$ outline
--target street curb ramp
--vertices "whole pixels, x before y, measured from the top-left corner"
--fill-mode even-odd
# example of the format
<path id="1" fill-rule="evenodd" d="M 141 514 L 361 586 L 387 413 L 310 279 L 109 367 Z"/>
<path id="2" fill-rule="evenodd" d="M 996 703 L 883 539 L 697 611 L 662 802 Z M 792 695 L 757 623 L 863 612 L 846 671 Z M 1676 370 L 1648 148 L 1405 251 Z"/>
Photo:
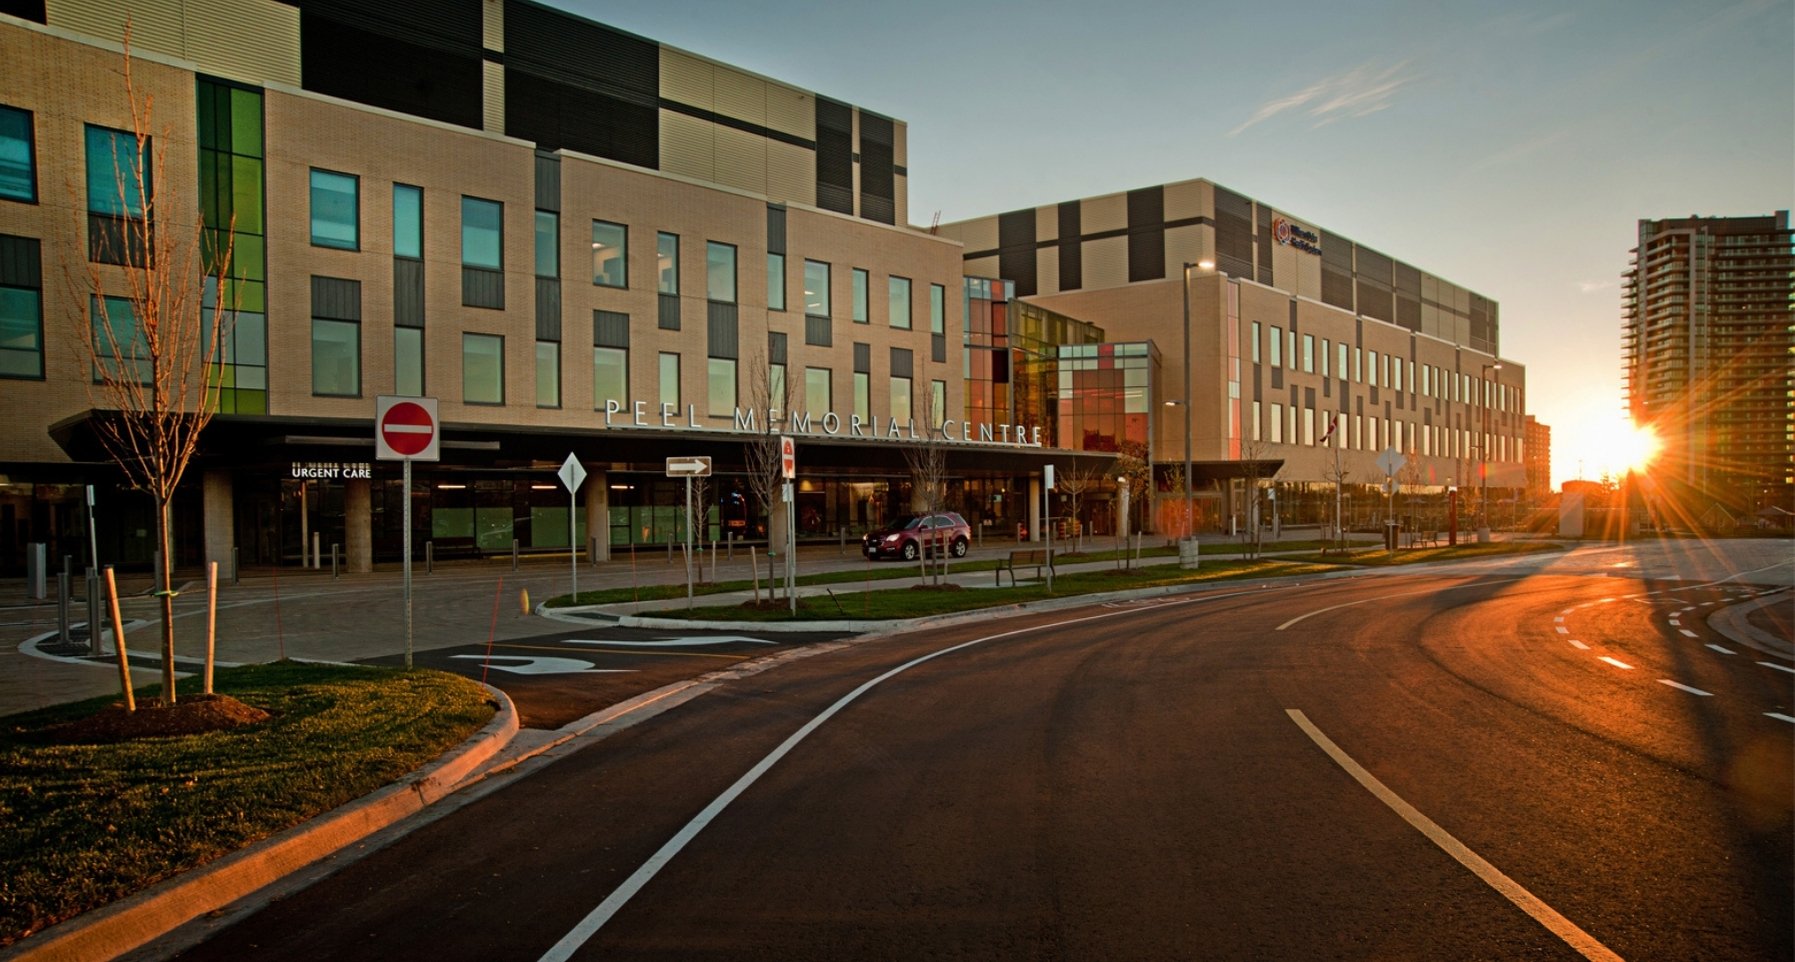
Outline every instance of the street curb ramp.
<path id="1" fill-rule="evenodd" d="M 29 936 L 0 953 L 0 962 L 72 962 L 115 957 L 141 946 L 202 915 L 212 912 L 416 813 L 456 790 L 482 765 L 499 753 L 518 734 L 518 716 L 512 701 L 498 689 L 483 685 L 498 707 L 494 718 L 455 749 L 397 782 L 238 851 L 164 881 L 127 898 L 83 914 Z"/>

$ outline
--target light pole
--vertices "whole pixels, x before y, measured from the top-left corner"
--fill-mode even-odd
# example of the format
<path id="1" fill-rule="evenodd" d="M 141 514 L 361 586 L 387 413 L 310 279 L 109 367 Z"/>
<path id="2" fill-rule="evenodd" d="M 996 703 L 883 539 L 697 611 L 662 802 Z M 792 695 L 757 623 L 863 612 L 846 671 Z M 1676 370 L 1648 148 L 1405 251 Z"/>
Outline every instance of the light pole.
<path id="1" fill-rule="evenodd" d="M 1183 446 L 1184 450 L 1183 487 L 1184 537 L 1195 539 L 1192 505 L 1192 390 L 1191 326 L 1190 306 L 1191 302 L 1190 273 L 1193 267 L 1212 272 L 1215 266 L 1212 260 L 1205 259 L 1196 263 L 1184 262 L 1181 269 L 1182 295 L 1183 392 L 1181 401 L 1167 402 L 1167 406 L 1183 406 Z"/>
<path id="2" fill-rule="evenodd" d="M 1484 380 L 1484 374 L 1501 370 L 1501 361 L 1483 365 L 1480 369 L 1480 400 L 1482 412 L 1479 449 L 1480 455 L 1480 498 L 1478 526 L 1478 543 L 1487 544 L 1491 541 L 1487 498 L 1488 482 L 1489 447 L 1491 442 L 1489 412 L 1491 396 L 1495 389 L 1490 382 Z"/>

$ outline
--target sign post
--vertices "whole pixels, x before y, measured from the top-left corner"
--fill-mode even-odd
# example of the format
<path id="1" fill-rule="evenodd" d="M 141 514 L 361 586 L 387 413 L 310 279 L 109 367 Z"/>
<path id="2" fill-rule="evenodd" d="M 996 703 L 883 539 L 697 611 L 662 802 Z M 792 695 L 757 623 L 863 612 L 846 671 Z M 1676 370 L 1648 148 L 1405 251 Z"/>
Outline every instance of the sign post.
<path id="1" fill-rule="evenodd" d="M 1376 460 L 1376 464 L 1386 475 L 1385 487 L 1387 500 L 1385 525 L 1386 529 L 1386 546 L 1389 551 L 1395 551 L 1398 546 L 1397 522 L 1394 516 L 1393 499 L 1395 488 L 1395 476 L 1404 464 L 1403 455 L 1392 445 L 1383 450 Z"/>
<path id="2" fill-rule="evenodd" d="M 569 532 L 571 578 L 570 582 L 572 602 L 577 604 L 578 541 L 577 536 L 577 492 L 587 473 L 573 452 L 570 453 L 556 474 L 570 494 L 570 509 Z"/>
<path id="3" fill-rule="evenodd" d="M 789 610 L 793 616 L 796 612 L 795 577 L 795 504 L 794 485 L 796 472 L 795 440 L 792 436 L 780 435 L 781 457 L 781 471 L 784 482 L 782 489 L 782 498 L 785 505 L 786 521 L 786 553 L 785 576 Z"/>
<path id="4" fill-rule="evenodd" d="M 685 565 L 687 581 L 688 610 L 693 606 L 693 521 L 692 484 L 693 478 L 710 476 L 712 469 L 712 459 L 708 456 L 689 456 L 685 457 L 670 457 L 666 459 L 666 476 L 685 478 Z"/>
<path id="5" fill-rule="evenodd" d="M 376 460 L 398 460 L 402 461 L 403 507 L 403 591 L 406 629 L 405 666 L 409 670 L 413 665 L 412 549 L 412 461 L 419 460 L 435 462 L 440 460 L 440 433 L 436 398 L 414 398 L 377 395 L 375 419 Z"/>

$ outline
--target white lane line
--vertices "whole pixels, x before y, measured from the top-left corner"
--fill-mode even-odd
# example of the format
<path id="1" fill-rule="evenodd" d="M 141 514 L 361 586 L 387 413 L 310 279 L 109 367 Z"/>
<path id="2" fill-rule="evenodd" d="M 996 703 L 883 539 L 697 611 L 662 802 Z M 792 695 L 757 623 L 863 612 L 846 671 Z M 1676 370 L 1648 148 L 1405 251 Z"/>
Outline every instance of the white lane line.
<path id="1" fill-rule="evenodd" d="M 1771 712 L 1765 712 L 1766 716 L 1790 723 L 1795 724 L 1795 717 L 1779 713 Z"/>
<path id="2" fill-rule="evenodd" d="M 1668 620 L 1668 624 L 1672 627 L 1681 627 L 1681 622 L 1674 616 Z"/>
<path id="3" fill-rule="evenodd" d="M 1758 661 L 1757 664 L 1770 668 L 1792 674 L 1795 674 L 1795 668 L 1790 667 L 1774 663 L 1763 661 Z"/>
<path id="4" fill-rule="evenodd" d="M 1709 643 L 1706 647 L 1720 653 L 1730 655 L 1737 654 L 1732 650 L 1730 650 L 1717 644 Z"/>
<path id="5" fill-rule="evenodd" d="M 1405 801 L 1343 751 L 1297 709 L 1287 709 L 1287 714 L 1326 754 L 1365 788 L 1449 855 L 1586 958 L 1603 962 L 1622 962 L 1621 957 L 1530 892 Z"/>
<path id="6" fill-rule="evenodd" d="M 1633 666 L 1627 664 L 1609 656 L 1601 656 L 1600 660 L 1622 669 L 1627 670 L 1632 670 Z"/>
<path id="7" fill-rule="evenodd" d="M 1712 693 L 1688 686 L 1669 679 L 1659 679 L 1660 683 L 1695 695 L 1706 697 L 1712 697 Z"/>
<path id="8" fill-rule="evenodd" d="M 1590 646 L 1578 640 L 1572 639 L 1569 643 L 1580 650 L 1590 650 Z"/>
<path id="9" fill-rule="evenodd" d="M 565 962 L 588 941 L 670 861 L 737 798 L 802 741 L 845 707 L 887 680 L 934 659 L 994 640 L 1085 622 L 1137 614 L 1144 609 L 1111 610 L 1052 623 L 1010 630 L 966 641 L 915 658 L 859 685 L 794 732 L 698 813 L 618 887 L 540 957 L 540 962 Z M 1259 594 L 1258 589 L 1207 595 L 1167 602 L 1161 608 Z"/>
<path id="10" fill-rule="evenodd" d="M 1566 620 L 1564 616 L 1560 615 L 1555 617 L 1554 620 L 1555 623 L 1562 623 Z"/>
<path id="11" fill-rule="evenodd" d="M 1568 608 L 1563 610 L 1561 614 L 1567 615 L 1574 612 L 1578 608 L 1583 606 L 1573 606 L 1572 608 Z"/>
<path id="12" fill-rule="evenodd" d="M 1699 638 L 1698 634 L 1686 628 L 1680 628 L 1679 630 L 1682 635 L 1691 638 Z"/>
<path id="13" fill-rule="evenodd" d="M 1567 628 L 1563 626 L 1555 626 L 1554 630 L 1557 633 L 1565 635 L 1568 635 L 1569 633 Z"/>
<path id="14" fill-rule="evenodd" d="M 1336 610 L 1377 601 L 1420 594 L 1432 594 L 1465 588 L 1527 580 L 1524 578 L 1511 578 L 1486 581 L 1474 581 L 1444 588 L 1432 588 L 1409 592 L 1401 592 L 1353 601 L 1321 608 L 1296 617 L 1278 626 L 1273 630 L 1282 631 L 1308 618 Z"/>

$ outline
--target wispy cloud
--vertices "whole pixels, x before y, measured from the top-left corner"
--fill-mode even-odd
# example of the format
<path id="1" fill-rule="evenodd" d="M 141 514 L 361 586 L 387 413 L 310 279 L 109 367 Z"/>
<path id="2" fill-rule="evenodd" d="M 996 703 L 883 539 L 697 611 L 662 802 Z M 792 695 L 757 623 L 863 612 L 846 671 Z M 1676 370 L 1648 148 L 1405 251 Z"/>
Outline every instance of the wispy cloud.
<path id="1" fill-rule="evenodd" d="M 1603 292 L 1616 286 L 1614 281 L 1586 281 L 1579 281 L 1577 286 L 1580 293 L 1585 295 Z"/>
<path id="2" fill-rule="evenodd" d="M 1289 111 L 1299 110 L 1313 118 L 1313 127 L 1319 127 L 1346 118 L 1362 117 L 1388 108 L 1396 91 L 1418 79 L 1409 69 L 1409 60 L 1388 66 L 1371 61 L 1337 75 L 1321 79 L 1292 94 L 1270 100 L 1260 105 L 1250 118 L 1230 131 L 1227 136 L 1234 137 L 1257 124 Z"/>

